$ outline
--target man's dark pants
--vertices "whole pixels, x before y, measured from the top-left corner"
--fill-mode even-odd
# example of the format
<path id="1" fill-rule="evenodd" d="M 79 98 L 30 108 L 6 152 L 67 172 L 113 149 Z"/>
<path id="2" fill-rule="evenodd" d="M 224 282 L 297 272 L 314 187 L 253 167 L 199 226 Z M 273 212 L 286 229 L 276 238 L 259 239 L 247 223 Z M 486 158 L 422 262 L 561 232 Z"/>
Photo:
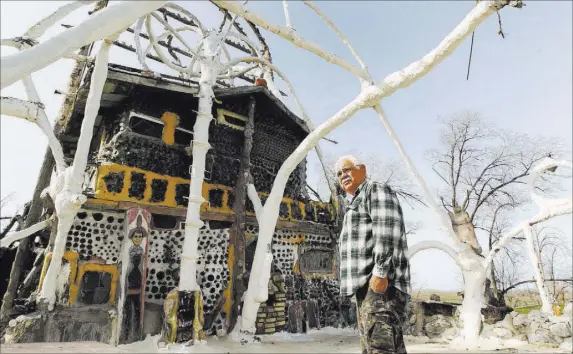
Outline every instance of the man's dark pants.
<path id="1" fill-rule="evenodd" d="M 408 295 L 391 286 L 388 289 L 385 293 L 381 294 L 376 293 L 370 289 L 367 281 L 365 286 L 358 290 L 356 294 L 358 328 L 360 333 L 360 341 L 363 354 L 396 353 L 406 353 L 406 349 L 403 336 L 403 324 L 408 315 L 408 308 L 410 304 Z"/>

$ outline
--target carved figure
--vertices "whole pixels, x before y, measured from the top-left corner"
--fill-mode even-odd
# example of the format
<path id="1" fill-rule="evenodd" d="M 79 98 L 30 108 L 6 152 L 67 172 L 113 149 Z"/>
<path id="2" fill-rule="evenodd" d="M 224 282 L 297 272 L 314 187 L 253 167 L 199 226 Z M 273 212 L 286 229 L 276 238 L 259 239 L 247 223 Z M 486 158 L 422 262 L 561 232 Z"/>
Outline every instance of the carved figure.
<path id="1" fill-rule="evenodd" d="M 124 243 L 123 257 L 122 262 L 127 263 L 122 268 L 122 296 L 123 302 L 118 305 L 122 307 L 120 319 L 120 342 L 131 342 L 138 341 L 142 339 L 146 271 L 148 238 L 150 219 L 150 214 L 146 211 L 135 208 L 128 210 L 127 215 L 128 226 L 127 229 L 127 239 Z"/>

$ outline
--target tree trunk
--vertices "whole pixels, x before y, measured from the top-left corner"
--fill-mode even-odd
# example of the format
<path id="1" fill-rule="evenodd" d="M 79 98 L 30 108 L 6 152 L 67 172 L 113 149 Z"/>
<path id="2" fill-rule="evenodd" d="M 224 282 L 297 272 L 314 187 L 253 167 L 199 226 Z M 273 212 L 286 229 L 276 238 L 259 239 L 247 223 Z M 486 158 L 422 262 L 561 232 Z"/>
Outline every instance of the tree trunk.
<path id="1" fill-rule="evenodd" d="M 213 88 L 215 84 L 219 59 L 216 34 L 210 32 L 203 40 L 203 57 L 200 63 L 201 73 L 199 91 L 198 113 L 193 130 L 191 178 L 187 212 L 185 223 L 185 234 L 181 260 L 179 287 L 179 291 L 200 291 L 197 280 L 198 238 L 200 229 L 204 224 L 200 217 L 200 207 L 205 201 L 202 195 L 202 188 L 204 180 L 204 176 L 206 155 L 210 147 L 208 140 L 209 126 L 213 119 L 212 112 L 212 106 L 214 95 Z"/>
<path id="2" fill-rule="evenodd" d="M 10 278 L 6 292 L 3 297 L 2 306 L 0 310 L 0 323 L 8 319 L 8 312 L 12 309 L 14 297 L 18 288 L 21 276 L 22 269 L 26 260 L 31 258 L 32 252 L 29 246 L 31 236 L 25 238 L 20 241 L 15 257 L 10 274 Z M 43 163 L 38 177 L 36 186 L 28 214 L 25 219 L 24 228 L 34 225 L 40 218 L 43 207 L 40 197 L 43 190 L 49 185 L 51 175 L 55 165 L 55 161 L 49 146 L 46 151 Z"/>
<path id="3" fill-rule="evenodd" d="M 500 292 L 497 284 L 497 280 L 495 276 L 495 266 L 493 262 L 492 262 L 490 270 L 490 274 L 491 282 L 493 293 L 497 301 L 502 304 L 506 304 L 505 303 L 504 295 Z M 492 234 L 490 230 L 489 241 L 489 248 L 487 249 L 491 250 L 493 242 L 492 238 Z"/>
<path id="4" fill-rule="evenodd" d="M 487 277 L 487 272 L 481 257 L 475 254 L 473 250 L 467 249 L 459 252 L 459 264 L 462 271 L 464 282 L 464 297 L 460 311 L 460 319 L 463 325 L 461 332 L 461 337 L 467 347 L 477 347 L 482 320 L 481 308 L 484 304 L 484 295 L 485 281 Z"/>
<path id="5" fill-rule="evenodd" d="M 454 232 L 458 238 L 460 242 L 467 244 L 472 247 L 472 248 L 476 254 L 481 254 L 482 252 L 481 246 L 479 244 L 476 236 L 474 227 L 467 212 L 459 209 L 454 209 L 454 213 L 450 212 L 448 213 L 451 221 Z"/>
<path id="6" fill-rule="evenodd" d="M 231 244 L 234 248 L 234 256 L 233 275 L 231 285 L 231 292 L 233 301 L 230 312 L 229 333 L 234 329 L 239 313 L 239 307 L 245 288 L 242 284 L 244 280 L 245 248 L 244 232 L 245 230 L 245 210 L 247 187 L 250 174 L 250 156 L 253 142 L 254 126 L 254 119 L 256 104 L 255 98 L 251 95 L 250 100 L 248 118 L 245 128 L 244 135 L 245 136 L 242 154 L 240 162 L 238 178 L 234 190 L 234 197 L 233 210 L 235 215 L 235 219 L 231 234 Z"/>
<path id="7" fill-rule="evenodd" d="M 524 233 L 526 237 L 527 244 L 531 262 L 534 269 L 534 273 L 536 278 L 536 282 L 542 303 L 542 311 L 551 315 L 552 311 L 552 306 L 548 296 L 543 277 L 542 272 L 542 266 L 540 258 L 533 239 L 532 229 L 529 225 L 524 228 Z"/>

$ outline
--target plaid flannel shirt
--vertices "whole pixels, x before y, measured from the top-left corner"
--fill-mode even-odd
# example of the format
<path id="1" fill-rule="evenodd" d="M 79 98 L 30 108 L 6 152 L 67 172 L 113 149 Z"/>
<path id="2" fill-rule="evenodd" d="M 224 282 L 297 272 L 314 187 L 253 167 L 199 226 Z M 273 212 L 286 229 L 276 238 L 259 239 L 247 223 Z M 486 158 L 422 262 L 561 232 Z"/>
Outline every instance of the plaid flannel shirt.
<path id="1" fill-rule="evenodd" d="M 381 278 L 388 276 L 389 285 L 407 294 L 411 294 L 410 281 L 410 270 L 407 255 L 408 248 L 406 238 L 402 210 L 396 195 L 387 185 L 366 180 L 358 188 L 353 199 L 346 208 L 346 212 L 339 241 L 340 265 L 340 294 L 346 296 L 351 296 L 368 281 L 372 274 Z"/>

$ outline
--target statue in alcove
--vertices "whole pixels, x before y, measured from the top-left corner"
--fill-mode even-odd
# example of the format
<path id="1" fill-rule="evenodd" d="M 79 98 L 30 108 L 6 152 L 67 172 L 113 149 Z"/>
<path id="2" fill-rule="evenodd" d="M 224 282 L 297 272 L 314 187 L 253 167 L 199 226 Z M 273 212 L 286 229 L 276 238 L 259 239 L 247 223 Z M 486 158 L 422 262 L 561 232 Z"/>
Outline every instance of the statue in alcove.
<path id="1" fill-rule="evenodd" d="M 146 210 L 135 208 L 127 211 L 127 237 L 124 242 L 122 248 L 121 269 L 122 273 L 121 278 L 122 287 L 120 300 L 118 305 L 120 314 L 118 323 L 120 328 L 119 342 L 124 343 L 129 343 L 141 340 L 143 331 L 143 321 L 145 294 L 146 271 L 149 227 L 151 216 Z"/>

